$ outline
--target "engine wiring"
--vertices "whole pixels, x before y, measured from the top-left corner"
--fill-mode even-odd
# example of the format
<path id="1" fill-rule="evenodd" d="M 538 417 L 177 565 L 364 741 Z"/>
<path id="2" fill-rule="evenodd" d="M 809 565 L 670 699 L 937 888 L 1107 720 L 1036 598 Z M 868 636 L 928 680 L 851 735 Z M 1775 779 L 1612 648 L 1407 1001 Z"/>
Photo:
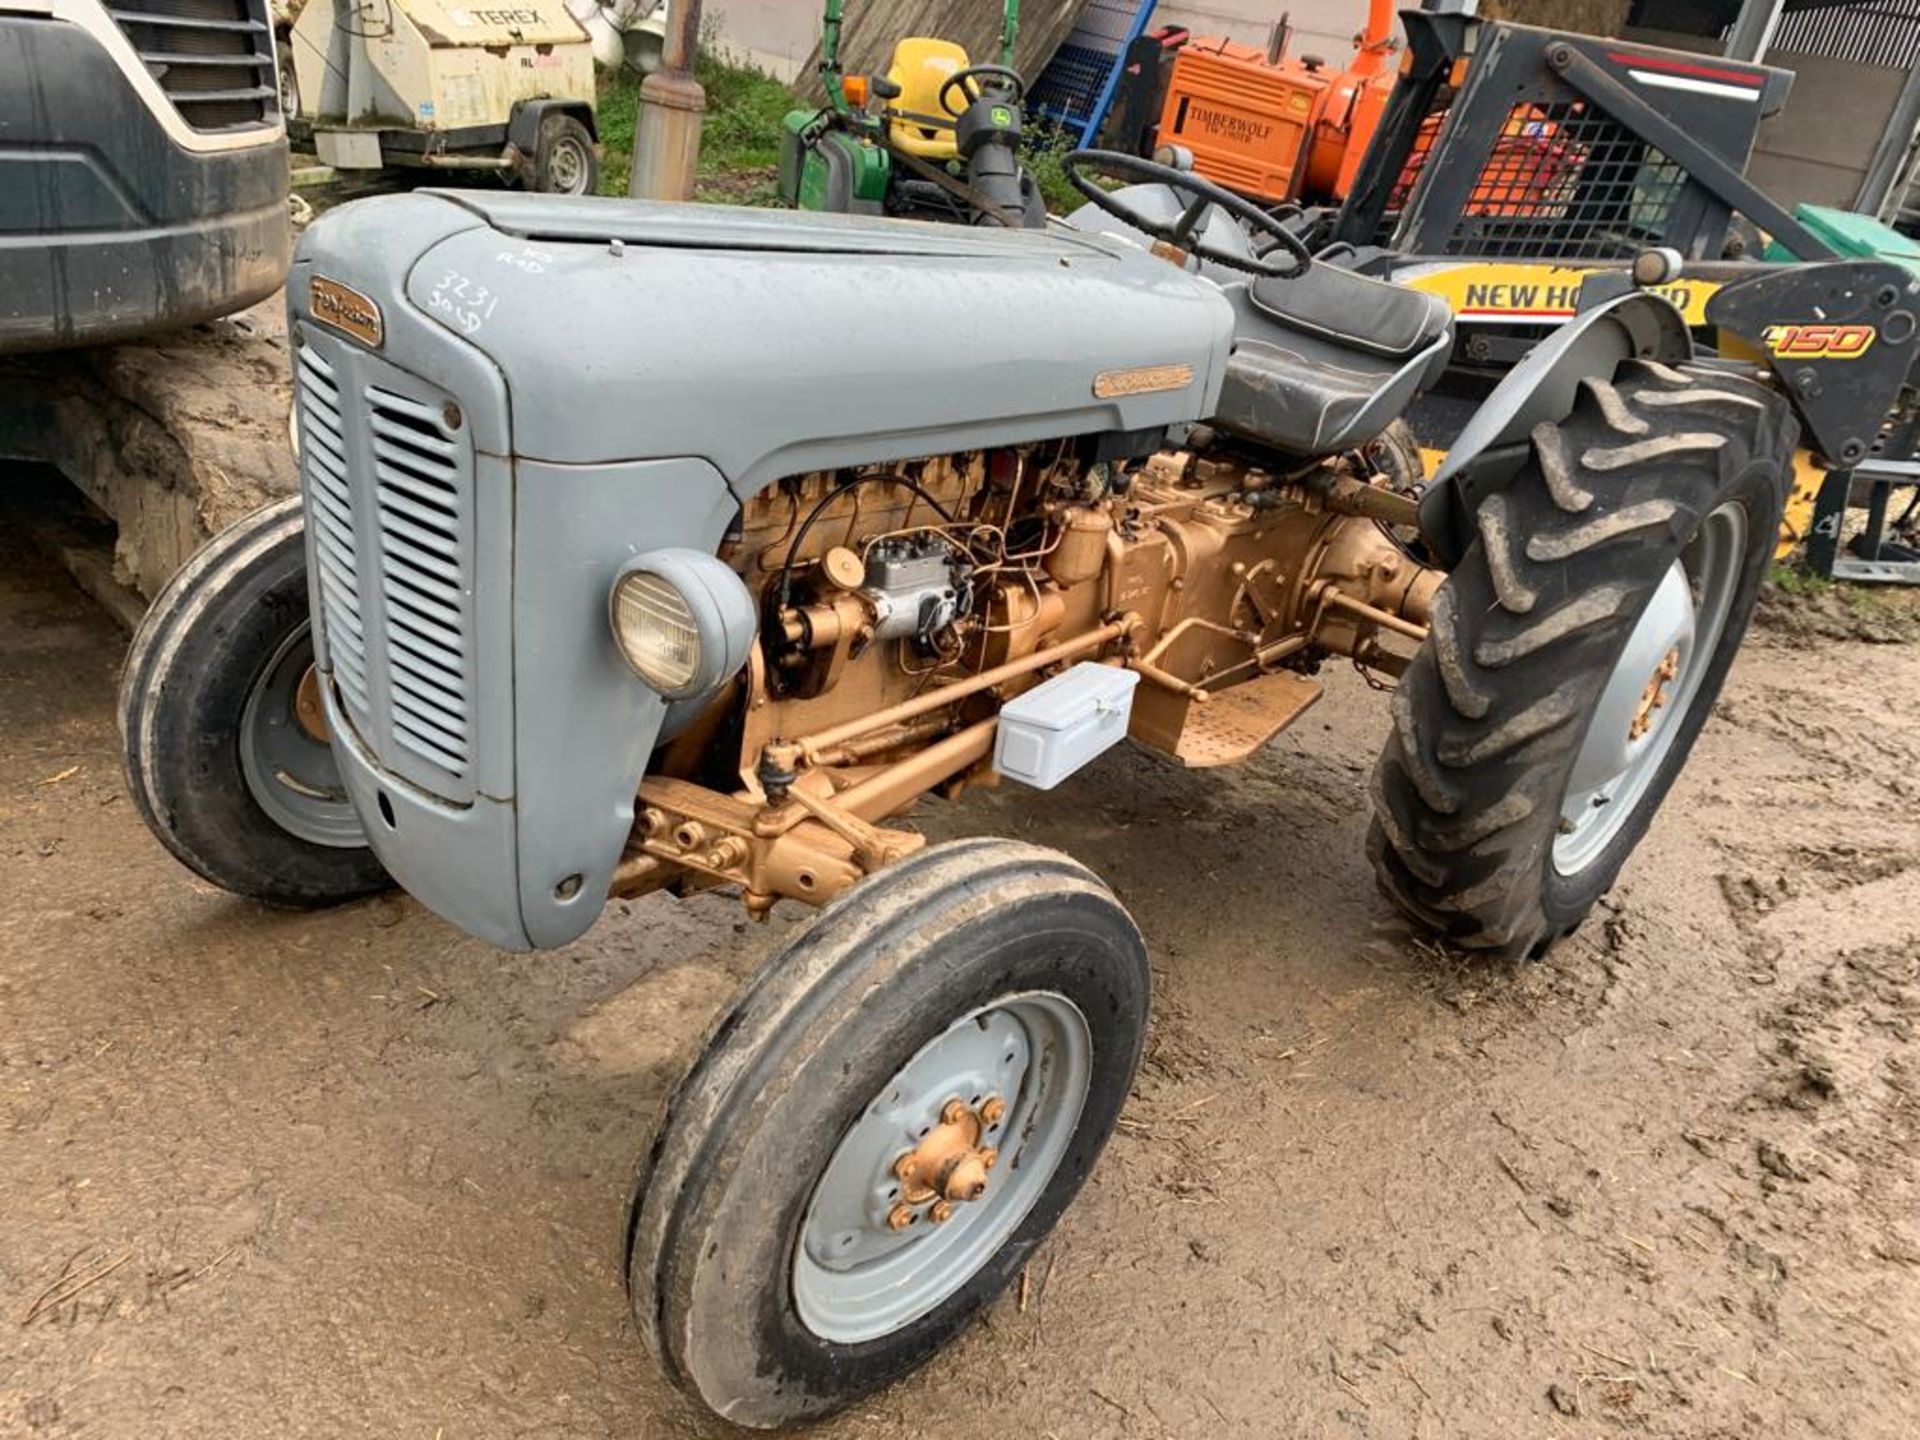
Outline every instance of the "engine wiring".
<path id="1" fill-rule="evenodd" d="M 792 579 L 796 558 L 813 526 L 830 504 L 841 496 L 865 484 L 885 482 L 903 486 L 931 508 L 949 525 L 954 524 L 954 518 L 944 505 L 915 480 L 903 474 L 889 471 L 870 471 L 858 474 L 828 492 L 811 508 L 799 528 L 780 565 L 774 590 L 779 606 L 783 608 L 790 604 Z"/>
<path id="2" fill-rule="evenodd" d="M 957 576 L 958 622 L 923 640 L 919 650 L 904 643 L 894 647 L 894 665 L 900 674 L 917 679 L 916 694 L 939 675 L 965 663 L 970 641 L 1017 634 L 1039 623 L 1044 610 L 1044 562 L 1066 539 L 1066 527 L 1058 523 L 1058 509 L 1082 498 L 1079 487 L 1062 482 L 1057 473 L 1073 454 L 1072 443 L 1062 439 L 1044 459 L 1026 446 L 1013 450 L 1013 467 L 1003 508 L 995 504 L 996 484 L 988 473 L 958 501 L 963 511 L 993 505 L 1001 511 L 999 521 L 961 519 L 914 477 L 893 470 L 861 472 L 833 487 L 804 511 L 799 495 L 789 490 L 790 509 L 784 531 L 762 554 L 782 553 L 779 564 L 762 563 L 776 575 L 768 593 L 779 609 L 791 605 L 794 583 L 809 536 L 836 500 L 849 495 L 853 501 L 841 543 L 856 550 L 865 571 L 876 548 L 890 542 L 933 536 L 949 547 L 964 569 Z M 860 535 L 861 489 L 879 483 L 901 486 L 912 496 L 900 523 L 866 536 Z M 1021 587 L 1032 600 L 1026 614 L 1013 618 L 1014 605 L 1008 600 L 1009 619 L 996 624 L 989 617 L 994 595 Z M 938 519 L 913 523 L 913 510 L 924 503 Z M 988 646 L 979 643 L 979 666 L 987 664 Z"/>

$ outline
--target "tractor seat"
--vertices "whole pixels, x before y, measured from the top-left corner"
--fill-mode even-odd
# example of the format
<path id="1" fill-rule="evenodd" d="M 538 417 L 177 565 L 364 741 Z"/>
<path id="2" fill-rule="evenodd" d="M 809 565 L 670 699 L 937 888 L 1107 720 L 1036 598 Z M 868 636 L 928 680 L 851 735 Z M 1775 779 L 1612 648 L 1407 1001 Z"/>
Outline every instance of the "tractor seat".
<path id="1" fill-rule="evenodd" d="M 1444 368 L 1451 349 L 1451 312 L 1445 300 L 1317 262 L 1305 275 L 1291 279 L 1261 278 L 1238 293 L 1239 320 L 1214 422 L 1221 427 L 1294 455 L 1314 457 L 1351 450 L 1377 437 Z"/>
<path id="2" fill-rule="evenodd" d="M 896 117 L 890 121 L 889 140 L 896 149 L 938 163 L 958 158 L 954 128 L 939 103 L 939 93 L 947 78 L 971 64 L 965 48 L 956 43 L 936 38 L 909 37 L 897 42 L 889 63 L 888 79 L 900 88 L 900 94 L 889 102 L 890 108 L 916 116 L 944 120 L 939 126 L 916 119 Z"/>

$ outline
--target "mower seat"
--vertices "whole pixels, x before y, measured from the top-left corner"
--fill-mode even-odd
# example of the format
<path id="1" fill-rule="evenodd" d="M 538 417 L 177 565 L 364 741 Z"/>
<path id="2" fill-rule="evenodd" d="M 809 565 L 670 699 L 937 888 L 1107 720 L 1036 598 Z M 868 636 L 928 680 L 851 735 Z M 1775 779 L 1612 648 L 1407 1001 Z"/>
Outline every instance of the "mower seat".
<path id="1" fill-rule="evenodd" d="M 939 164 L 958 158 L 954 127 L 939 104 L 939 93 L 947 78 L 972 64 L 965 49 L 955 42 L 932 38 L 910 37 L 897 42 L 889 63 L 888 79 L 900 88 L 900 94 L 888 103 L 891 108 L 908 114 L 891 120 L 888 139 L 895 148 Z M 923 123 L 937 119 L 941 124 Z"/>
<path id="2" fill-rule="evenodd" d="M 1214 423 L 1226 429 L 1294 455 L 1314 457 L 1351 450 L 1377 437 L 1444 368 L 1451 352 L 1451 312 L 1445 300 L 1317 262 L 1305 275 L 1291 279 L 1263 278 L 1228 291 L 1240 312 Z"/>

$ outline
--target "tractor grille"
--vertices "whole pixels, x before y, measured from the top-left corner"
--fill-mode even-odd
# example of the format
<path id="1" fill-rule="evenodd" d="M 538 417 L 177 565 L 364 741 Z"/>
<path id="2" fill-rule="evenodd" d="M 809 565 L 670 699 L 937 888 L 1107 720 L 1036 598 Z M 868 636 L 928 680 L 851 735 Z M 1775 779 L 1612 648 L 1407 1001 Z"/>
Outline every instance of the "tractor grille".
<path id="1" fill-rule="evenodd" d="M 214 132 L 271 124 L 278 113 L 271 31 L 266 0 L 110 0 L 108 11 L 186 122 L 197 130 Z"/>
<path id="2" fill-rule="evenodd" d="M 463 543 L 465 500 L 460 448 L 448 435 L 439 415 L 417 401 L 371 385 L 366 390 L 381 545 L 380 570 L 385 611 L 391 712 L 395 738 L 419 755 L 455 774 L 463 773 L 470 762 L 471 697 L 464 653 L 470 587 L 468 547 Z"/>
<path id="3" fill-rule="evenodd" d="M 392 367 L 350 347 L 309 338 L 299 349 L 296 367 L 303 479 L 310 522 L 323 640 L 339 696 L 363 741 L 389 766 L 433 793 L 462 800 L 473 793 L 475 705 L 473 455 L 465 432 L 448 424 L 458 418 L 444 398 Z"/>

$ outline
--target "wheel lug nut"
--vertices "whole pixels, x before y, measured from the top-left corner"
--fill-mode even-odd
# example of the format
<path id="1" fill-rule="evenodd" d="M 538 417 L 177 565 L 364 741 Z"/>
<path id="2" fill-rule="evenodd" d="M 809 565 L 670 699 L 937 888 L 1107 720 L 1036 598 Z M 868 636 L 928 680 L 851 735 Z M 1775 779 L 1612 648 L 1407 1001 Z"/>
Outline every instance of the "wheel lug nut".
<path id="1" fill-rule="evenodd" d="M 979 1152 L 979 1159 L 983 1169 L 990 1170 L 997 1164 L 998 1152 L 996 1148 L 988 1147 Z"/>
<path id="2" fill-rule="evenodd" d="M 887 1222 L 890 1229 L 897 1231 L 905 1229 L 913 1223 L 915 1217 L 913 1209 L 910 1205 L 902 1203 L 893 1207 L 887 1218 Z"/>
<path id="3" fill-rule="evenodd" d="M 980 1117 L 986 1126 L 996 1125 L 1003 1117 L 1006 1111 L 1006 1105 L 1003 1099 L 997 1096 L 992 1096 L 981 1106 Z"/>
<path id="4" fill-rule="evenodd" d="M 953 1204 L 945 1200 L 938 1200 L 930 1209 L 928 1217 L 932 1223 L 941 1224 L 950 1220 L 954 1212 Z"/>
<path id="5" fill-rule="evenodd" d="M 963 1101 L 955 1099 L 946 1103 L 941 1112 L 941 1120 L 943 1124 L 954 1125 L 958 1124 L 967 1116 L 967 1108 Z"/>

